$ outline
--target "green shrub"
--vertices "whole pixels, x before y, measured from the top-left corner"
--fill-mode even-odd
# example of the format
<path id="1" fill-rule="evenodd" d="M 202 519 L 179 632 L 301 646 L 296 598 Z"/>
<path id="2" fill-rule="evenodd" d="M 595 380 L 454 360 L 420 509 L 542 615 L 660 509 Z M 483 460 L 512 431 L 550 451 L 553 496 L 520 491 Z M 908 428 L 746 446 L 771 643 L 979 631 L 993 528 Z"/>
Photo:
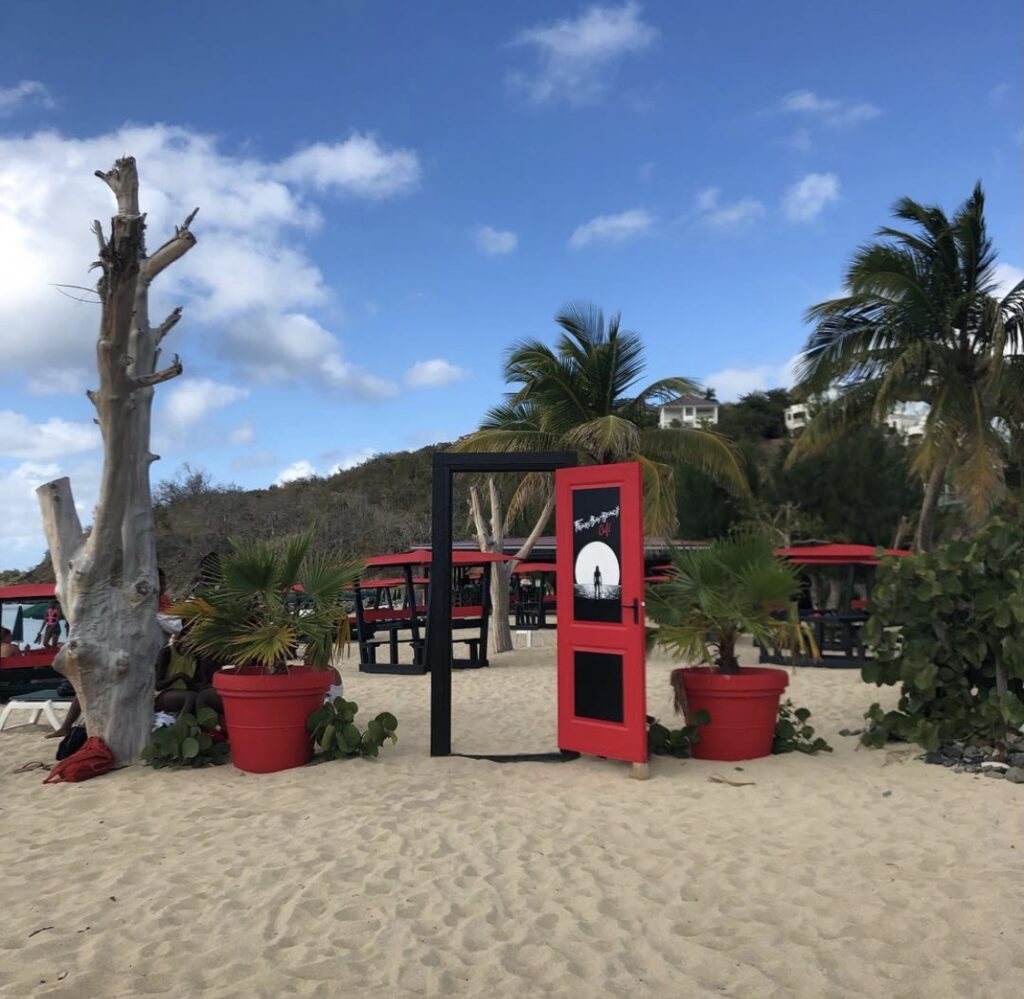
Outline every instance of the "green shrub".
<path id="1" fill-rule="evenodd" d="M 313 712 L 307 722 L 307 727 L 314 736 L 316 747 L 327 759 L 337 759 L 357 756 L 376 757 L 385 741 L 397 742 L 397 720 L 393 714 L 386 712 L 380 713 L 368 723 L 365 731 L 361 731 L 355 723 L 358 707 L 357 703 L 338 697 Z"/>
<path id="2" fill-rule="evenodd" d="M 809 709 L 795 706 L 789 698 L 780 704 L 779 715 L 773 739 L 772 754 L 778 755 L 796 751 L 815 755 L 818 751 L 832 752 L 832 748 L 823 737 L 815 737 L 815 729 L 807 723 L 812 713 Z"/>
<path id="3" fill-rule="evenodd" d="M 865 715 L 870 724 L 861 739 L 867 746 L 882 746 L 889 738 L 913 742 L 932 752 L 950 741 L 1003 741 L 1009 729 L 1024 724 L 1024 532 L 1020 524 L 994 519 L 970 541 L 955 541 L 928 553 L 890 561 L 879 570 L 865 636 L 875 649 L 874 660 L 863 665 L 863 679 L 879 686 L 902 686 L 897 710 L 885 712 L 876 702 Z"/>
<path id="4" fill-rule="evenodd" d="M 710 722 L 710 717 L 706 711 L 697 711 L 693 716 L 689 723 L 678 729 L 670 729 L 651 716 L 647 716 L 648 728 L 648 750 L 650 755 L 669 755 L 678 758 L 690 758 L 692 754 L 692 745 L 699 741 L 699 727 Z"/>
<path id="5" fill-rule="evenodd" d="M 173 724 L 154 729 L 150 743 L 142 752 L 143 760 L 155 769 L 167 767 L 198 767 L 226 763 L 229 755 L 229 745 L 217 731 L 218 717 L 216 712 L 209 708 L 202 708 L 196 715 L 181 713 Z"/>

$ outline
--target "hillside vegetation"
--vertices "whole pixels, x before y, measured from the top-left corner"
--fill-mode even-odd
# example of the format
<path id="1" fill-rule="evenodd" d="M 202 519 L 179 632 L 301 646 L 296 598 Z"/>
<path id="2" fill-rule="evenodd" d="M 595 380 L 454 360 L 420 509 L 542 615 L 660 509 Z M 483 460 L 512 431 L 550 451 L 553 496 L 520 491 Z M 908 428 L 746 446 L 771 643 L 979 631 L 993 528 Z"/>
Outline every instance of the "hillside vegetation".
<path id="1" fill-rule="evenodd" d="M 793 442 L 785 436 L 783 413 L 789 397 L 783 389 L 745 395 L 739 402 L 721 405 L 719 430 L 736 441 L 744 457 L 753 495 L 739 500 L 690 467 L 675 469 L 679 537 L 698 539 L 719 536 L 738 524 L 755 522 L 777 531 L 780 540 L 817 538 L 889 545 L 903 515 L 913 515 L 922 492 L 909 470 L 910 450 L 888 431 L 868 425 L 858 429 L 826 453 L 786 469 L 784 464 Z M 429 540 L 432 454 L 451 445 L 439 444 L 416 450 L 379 455 L 354 468 L 331 475 L 256 490 L 214 485 L 209 473 L 185 466 L 155 488 L 158 552 L 172 589 L 178 592 L 192 580 L 199 559 L 209 551 L 222 550 L 231 535 L 267 538 L 291 535 L 315 524 L 316 546 L 326 550 L 364 555 L 401 550 Z M 455 534 L 467 537 L 472 533 L 468 515 L 468 481 L 456 477 Z M 31 571 L 0 574 L 2 582 L 49 581 L 54 577 L 47 556 Z M 516 530 L 522 533 L 529 529 L 528 517 Z"/>

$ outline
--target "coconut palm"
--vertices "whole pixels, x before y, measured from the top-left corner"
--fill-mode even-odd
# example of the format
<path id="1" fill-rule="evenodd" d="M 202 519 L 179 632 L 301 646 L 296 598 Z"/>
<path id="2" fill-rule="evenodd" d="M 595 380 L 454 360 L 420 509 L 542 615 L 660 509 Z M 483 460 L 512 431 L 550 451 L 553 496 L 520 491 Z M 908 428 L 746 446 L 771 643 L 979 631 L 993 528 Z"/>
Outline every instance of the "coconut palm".
<path id="1" fill-rule="evenodd" d="M 479 430 L 457 443 L 456 450 L 511 452 L 573 450 L 584 464 L 639 461 L 644 473 L 645 526 L 648 534 L 670 536 L 676 528 L 673 464 L 691 462 L 734 491 L 746 494 L 748 487 L 740 459 L 733 445 L 719 434 L 704 428 L 657 429 L 651 408 L 657 403 L 699 389 L 694 381 L 680 377 L 662 379 L 640 389 L 636 387 L 644 369 L 643 344 L 638 334 L 622 330 L 618 313 L 606 321 L 601 309 L 582 303 L 565 308 L 555 319 L 563 331 L 554 349 L 536 339 L 523 340 L 509 348 L 504 367 L 506 381 L 516 387 L 503 402 L 488 412 Z M 555 502 L 548 475 L 526 475 L 504 512 L 495 478 L 489 478 L 490 522 L 486 521 L 478 489 L 471 489 L 471 508 L 482 549 L 501 552 L 512 522 L 532 500 L 543 505 L 532 531 L 515 555 L 525 560 L 549 519 Z M 512 648 L 508 619 L 509 566 L 495 565 L 492 577 L 493 649 L 498 652 Z"/>
<path id="2" fill-rule="evenodd" d="M 1024 312 L 1024 281 L 999 300 L 996 296 L 995 254 L 985 226 L 983 193 L 980 184 L 950 220 L 941 209 L 903 198 L 893 208 L 894 217 L 911 225 L 910 231 L 885 226 L 877 232 L 882 239 L 858 249 L 846 274 L 847 295 L 813 306 L 806 318 L 815 325 L 802 354 L 796 391 L 804 397 L 826 398 L 792 449 L 790 463 L 821 451 L 847 431 L 869 420 L 879 421 L 901 402 L 924 401 L 930 406 L 923 443 L 914 458 L 913 469 L 926 483 L 915 544 L 921 550 L 931 547 L 939 498 L 948 476 L 955 485 L 975 522 L 983 518 L 1002 488 L 1006 438 L 996 420 L 1009 417 L 1019 402 L 1020 368 L 1013 356 L 1022 348 Z"/>
<path id="3" fill-rule="evenodd" d="M 638 384 L 645 368 L 643 342 L 638 334 L 621 329 L 618 313 L 606 320 L 602 311 L 593 305 L 575 303 L 555 317 L 563 332 L 554 348 L 536 339 L 523 340 L 509 348 L 504 367 L 505 380 L 518 387 L 486 415 L 479 430 L 459 443 L 460 449 L 490 451 L 575 451 L 584 464 L 635 461 L 643 466 L 645 499 L 645 527 L 648 535 L 669 536 L 676 530 L 673 466 L 681 462 L 695 465 L 724 486 L 742 494 L 749 490 L 738 451 L 726 438 L 710 429 L 697 427 L 658 429 L 651 412 L 654 406 L 675 396 L 702 391 L 695 381 L 680 376 L 661 379 L 639 389 Z M 537 486 L 537 479 L 528 479 L 515 504 Z"/>

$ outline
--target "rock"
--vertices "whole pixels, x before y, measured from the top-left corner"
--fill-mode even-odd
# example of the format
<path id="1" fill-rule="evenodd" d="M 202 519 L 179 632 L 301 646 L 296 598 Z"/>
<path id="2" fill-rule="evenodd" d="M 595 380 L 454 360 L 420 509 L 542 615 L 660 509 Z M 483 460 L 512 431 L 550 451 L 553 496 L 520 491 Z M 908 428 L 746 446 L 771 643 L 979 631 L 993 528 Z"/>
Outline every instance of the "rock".
<path id="1" fill-rule="evenodd" d="M 940 752 L 929 752 L 924 755 L 923 759 L 926 764 L 935 764 L 942 765 L 946 760 Z"/>
<path id="2" fill-rule="evenodd" d="M 1007 760 L 1010 765 L 1014 767 L 1024 767 L 1024 752 L 1015 752 L 1009 754 Z"/>
<path id="3" fill-rule="evenodd" d="M 965 764 L 963 767 L 963 771 L 969 773 L 979 773 L 981 769 L 980 765 L 973 763 L 969 764 Z"/>
<path id="4" fill-rule="evenodd" d="M 945 757 L 940 754 L 939 753 L 941 765 L 948 767 L 955 767 L 959 761 Z"/>
<path id="5" fill-rule="evenodd" d="M 975 746 L 968 746 L 963 749 L 962 755 L 965 760 L 970 761 L 979 761 L 985 757 L 984 752 L 979 748 Z"/>
<path id="6" fill-rule="evenodd" d="M 1005 779 L 1006 775 L 1006 772 L 996 769 L 988 769 L 981 772 L 985 775 L 992 778 L 1001 779 Z"/>
<path id="7" fill-rule="evenodd" d="M 882 793 L 883 798 L 884 797 L 888 797 L 892 795 L 892 791 L 891 790 L 887 790 Z"/>
<path id="8" fill-rule="evenodd" d="M 1006 771 L 1004 776 L 1007 781 L 1018 784 L 1024 784 L 1024 766 L 1015 766 Z"/>
<path id="9" fill-rule="evenodd" d="M 983 770 L 996 770 L 1005 771 L 1009 765 L 1001 761 L 991 760 L 980 763 L 980 765 Z"/>
<path id="10" fill-rule="evenodd" d="M 941 746 L 940 752 L 945 756 L 952 759 L 960 759 L 963 755 L 963 747 L 955 743 Z"/>

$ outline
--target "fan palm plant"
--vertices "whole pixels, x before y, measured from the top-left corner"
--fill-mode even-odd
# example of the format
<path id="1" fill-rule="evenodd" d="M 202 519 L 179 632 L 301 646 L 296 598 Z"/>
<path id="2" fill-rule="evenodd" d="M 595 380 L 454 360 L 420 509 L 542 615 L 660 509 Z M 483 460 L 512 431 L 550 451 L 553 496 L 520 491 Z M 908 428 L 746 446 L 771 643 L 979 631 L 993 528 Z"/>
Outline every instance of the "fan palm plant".
<path id="1" fill-rule="evenodd" d="M 803 654 L 818 655 L 809 632 L 797 619 L 794 597 L 800 587 L 794 569 L 774 554 L 772 539 L 760 533 L 740 532 L 714 541 L 704 549 L 672 549 L 668 580 L 649 586 L 646 598 L 646 613 L 659 626 L 650 633 L 651 640 L 681 660 L 714 666 L 721 674 L 736 674 L 741 670 L 735 647 L 744 632 L 761 644 L 793 648 Z"/>
<path id="2" fill-rule="evenodd" d="M 281 543 L 231 539 L 231 551 L 209 570 L 200 588 L 192 596 L 172 609 L 172 613 L 182 618 L 190 647 L 219 663 L 261 667 L 267 672 L 285 672 L 287 662 L 301 653 L 306 664 L 325 670 L 350 637 L 348 616 L 342 605 L 343 594 L 363 569 L 361 563 L 349 560 L 340 562 L 325 555 L 311 553 L 312 532 L 307 533 Z"/>
<path id="3" fill-rule="evenodd" d="M 997 422 L 1019 408 L 1020 375 L 1014 357 L 1024 345 L 1024 281 L 997 299 L 995 255 L 985 224 L 983 193 L 980 184 L 950 219 L 941 209 L 903 198 L 893 208 L 894 217 L 911 225 L 910 231 L 889 227 L 879 229 L 880 240 L 858 249 L 846 274 L 847 295 L 815 305 L 806 314 L 815 327 L 803 350 L 796 389 L 804 398 L 832 396 L 823 403 L 794 446 L 789 462 L 823 451 L 847 431 L 869 420 L 880 421 L 903 401 L 924 401 L 930 405 L 923 441 L 912 466 L 926 483 L 915 544 L 920 551 L 931 547 L 939 498 L 948 476 L 956 486 L 975 522 L 984 517 L 1003 485 L 1006 440 Z"/>

